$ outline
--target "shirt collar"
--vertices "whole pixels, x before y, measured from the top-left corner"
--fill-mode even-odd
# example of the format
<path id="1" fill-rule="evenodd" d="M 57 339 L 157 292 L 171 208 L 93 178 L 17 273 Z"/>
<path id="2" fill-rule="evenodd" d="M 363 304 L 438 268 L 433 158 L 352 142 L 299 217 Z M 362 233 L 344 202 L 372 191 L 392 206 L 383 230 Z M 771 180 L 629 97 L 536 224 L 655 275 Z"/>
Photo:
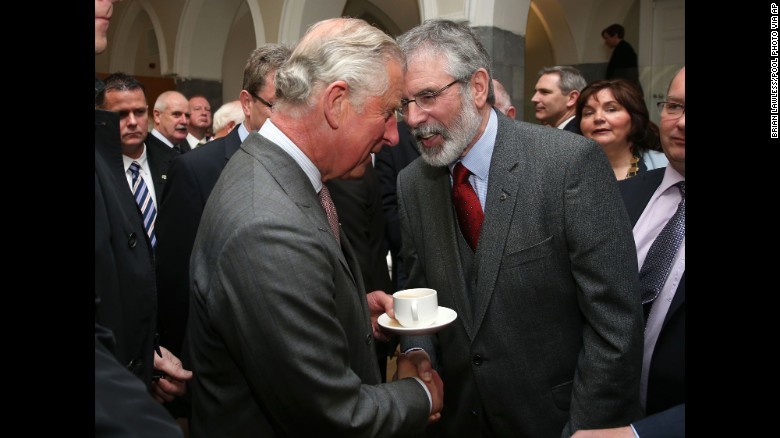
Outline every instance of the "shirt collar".
<path id="1" fill-rule="evenodd" d="M 493 153 L 497 131 L 497 117 L 495 113 L 496 109 L 491 109 L 488 122 L 484 131 L 480 137 L 465 156 L 460 160 L 467 169 L 478 178 L 483 180 L 487 179 L 489 171 L 491 158 Z M 451 173 L 457 161 L 449 166 Z"/>
<path id="2" fill-rule="evenodd" d="M 269 117 L 258 132 L 258 133 L 277 145 L 283 150 L 291 156 L 306 174 L 317 193 L 321 190 L 322 185 L 320 172 L 311 160 L 277 127 L 273 123 Z"/>
<path id="3" fill-rule="evenodd" d="M 143 150 L 140 157 L 136 159 L 131 158 L 125 155 L 122 155 L 125 174 L 129 169 L 130 165 L 134 162 L 138 162 L 141 168 L 144 172 L 148 172 L 148 168 L 147 149 L 144 142 L 143 146 Z"/>

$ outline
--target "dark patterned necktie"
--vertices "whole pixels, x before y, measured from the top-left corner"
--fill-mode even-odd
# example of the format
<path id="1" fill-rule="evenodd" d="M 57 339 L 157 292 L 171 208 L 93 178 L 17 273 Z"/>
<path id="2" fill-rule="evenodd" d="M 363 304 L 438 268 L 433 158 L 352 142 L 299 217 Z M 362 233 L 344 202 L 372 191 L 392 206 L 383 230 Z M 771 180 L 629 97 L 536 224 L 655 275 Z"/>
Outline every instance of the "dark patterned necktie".
<path id="1" fill-rule="evenodd" d="M 324 184 L 319 193 L 320 202 L 325 212 L 332 232 L 338 243 L 340 244 L 339 227 L 338 217 L 335 205 L 333 202 L 328 189 Z"/>
<path id="2" fill-rule="evenodd" d="M 142 214 L 144 227 L 151 243 L 153 249 L 156 248 L 156 240 L 154 228 L 156 217 L 156 209 L 150 192 L 144 180 L 140 175 L 140 165 L 134 161 L 129 167 L 132 177 L 132 192 Z"/>
<path id="3" fill-rule="evenodd" d="M 462 233 L 467 242 L 474 252 L 477 247 L 481 226 L 484 219 L 484 214 L 478 196 L 469 182 L 468 178 L 471 172 L 459 161 L 453 169 L 453 182 L 452 193 L 453 203 L 457 213 L 458 223 Z"/>
<path id="4" fill-rule="evenodd" d="M 660 293 L 672 268 L 672 263 L 679 247 L 685 236 L 685 180 L 674 185 L 680 190 L 682 198 L 674 215 L 670 219 L 656 238 L 649 249 L 639 274 L 642 304 L 645 305 L 645 314 L 647 318 L 652 303 Z"/>

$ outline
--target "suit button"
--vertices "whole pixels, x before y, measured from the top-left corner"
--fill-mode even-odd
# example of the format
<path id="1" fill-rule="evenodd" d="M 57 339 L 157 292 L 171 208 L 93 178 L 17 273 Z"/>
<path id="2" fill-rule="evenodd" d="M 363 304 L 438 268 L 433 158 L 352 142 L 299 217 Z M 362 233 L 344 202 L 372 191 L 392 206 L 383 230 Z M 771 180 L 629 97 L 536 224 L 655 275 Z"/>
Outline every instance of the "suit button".
<path id="1" fill-rule="evenodd" d="M 471 414 L 474 416 L 478 416 L 478 412 L 475 410 L 471 410 Z"/>
<path id="2" fill-rule="evenodd" d="M 477 366 L 479 366 L 482 364 L 483 360 L 483 359 L 480 354 L 475 354 L 472 359 L 473 364 Z"/>
<path id="3" fill-rule="evenodd" d="M 131 232 L 128 237 L 128 243 L 130 248 L 134 248 L 135 247 L 137 243 L 137 239 L 136 234 L 135 232 Z"/>
<path id="4" fill-rule="evenodd" d="M 371 333 L 369 333 L 366 337 L 366 341 L 365 341 L 367 345 L 371 345 L 373 337 Z"/>
<path id="5" fill-rule="evenodd" d="M 505 201 L 508 197 L 509 196 L 505 193 L 502 193 L 499 197 L 500 201 Z"/>

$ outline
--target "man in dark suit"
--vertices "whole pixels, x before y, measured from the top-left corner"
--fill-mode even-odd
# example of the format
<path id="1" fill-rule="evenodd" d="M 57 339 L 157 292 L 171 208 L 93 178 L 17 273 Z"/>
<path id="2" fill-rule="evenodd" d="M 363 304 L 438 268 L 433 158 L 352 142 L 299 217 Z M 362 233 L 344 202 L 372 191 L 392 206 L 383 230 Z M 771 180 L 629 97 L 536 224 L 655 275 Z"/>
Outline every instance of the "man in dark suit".
<path id="1" fill-rule="evenodd" d="M 401 96 L 403 58 L 394 39 L 362 20 L 339 17 L 312 25 L 276 74 L 276 101 L 273 112 L 258 133 L 251 134 L 227 164 L 210 196 L 202 216 L 191 259 L 192 291 L 188 342 L 194 366 L 192 425 L 193 436 L 366 436 L 410 436 L 423 431 L 429 419 L 437 419 L 443 397 L 441 381 L 427 360 L 417 368 L 406 356 L 398 360 L 400 380 L 381 384 L 374 348 L 375 319 L 383 312 L 392 312 L 392 298 L 381 292 L 366 294 L 355 253 L 338 224 L 337 213 L 323 182 L 346 175 L 359 176 L 358 171 L 383 144 L 397 143 L 395 111 Z"/>
<path id="2" fill-rule="evenodd" d="M 604 436 L 634 438 L 634 431 L 641 438 L 685 437 L 685 244 L 684 228 L 682 241 L 673 258 L 669 272 L 657 297 L 645 305 L 649 314 L 645 331 L 644 354 L 640 398 L 647 417 L 628 426 L 607 431 L 601 430 L 581 431 L 576 434 L 577 438 L 600 437 Z M 685 181 L 685 71 L 684 67 L 673 79 L 668 90 L 666 101 L 661 103 L 661 117 L 659 127 L 662 147 L 669 161 L 669 166 L 643 173 L 619 183 L 628 214 L 634 227 L 634 235 L 640 265 L 644 268 L 649 250 L 658 236 L 677 211 L 684 194 L 674 185 Z"/>
<path id="3" fill-rule="evenodd" d="M 157 142 L 151 142 L 147 146 L 144 142 L 148 135 L 148 108 L 143 85 L 133 77 L 122 73 L 114 73 L 106 78 L 103 90 L 96 99 L 96 106 L 102 109 L 118 112 L 120 117 L 120 135 L 125 172 L 127 176 L 128 183 L 132 189 L 132 178 L 128 169 L 133 162 L 139 163 L 141 168 L 140 175 L 145 179 L 149 179 L 147 185 L 152 193 L 155 206 L 159 210 L 160 201 L 167 178 L 167 173 L 171 160 L 178 155 L 174 150 Z"/>
<path id="4" fill-rule="evenodd" d="M 536 119 L 542 124 L 575 133 L 581 135 L 579 120 L 576 116 L 576 104 L 581 92 L 586 86 L 587 82 L 578 70 L 570 66 L 554 66 L 544 68 L 540 70 L 538 79 L 535 85 L 535 92 L 531 100 L 534 106 Z"/>
<path id="5" fill-rule="evenodd" d="M 170 90 L 160 94 L 155 102 L 153 110 L 153 115 L 154 127 L 146 140 L 147 144 L 154 143 L 174 149 L 178 153 L 182 154 L 191 150 L 189 144 L 186 140 L 188 133 L 188 123 L 190 115 L 189 110 L 189 103 L 185 96 L 178 91 Z"/>
<path id="6" fill-rule="evenodd" d="M 392 271 L 391 278 L 393 292 L 404 288 L 406 280 L 406 275 L 402 267 L 401 252 L 401 238 L 400 221 L 398 216 L 397 191 L 397 174 L 410 163 L 420 156 L 415 141 L 411 135 L 408 125 L 400 120 L 397 125 L 399 136 L 399 143 L 393 147 L 384 147 L 376 154 L 375 163 L 375 168 L 378 175 L 383 210 L 386 222 L 385 236 L 391 256 Z"/>
<path id="7" fill-rule="evenodd" d="M 638 61 L 638 57 L 632 46 L 624 40 L 625 30 L 623 26 L 619 24 L 613 24 L 602 30 L 601 35 L 606 45 L 614 50 L 613 51 L 607 66 L 605 77 L 606 80 L 621 78 L 629 80 L 637 86 L 642 93 L 642 88 L 639 80 Z"/>
<path id="8" fill-rule="evenodd" d="M 410 347 L 425 347 L 439 368 L 446 383 L 445 405 L 439 425 L 443 436 L 498 437 L 566 437 L 582 427 L 621 425 L 640 417 L 639 392 L 642 346 L 642 310 L 638 300 L 637 270 L 630 226 L 611 168 L 599 145 L 588 138 L 509 119 L 491 107 L 490 57 L 470 27 L 445 20 L 430 20 L 398 37 L 408 61 L 402 110 L 423 155 L 400 172 L 398 187 L 399 211 L 402 229 L 404 262 L 410 276 L 406 287 L 429 287 L 438 291 L 439 305 L 455 309 L 459 318 L 450 326 L 433 335 L 401 339 L 402 351 Z M 450 167 L 457 176 L 453 187 Z"/>
<path id="9" fill-rule="evenodd" d="M 290 48 L 280 44 L 266 44 L 254 50 L 247 61 L 244 72 L 243 88 L 240 95 L 245 116 L 244 122 L 227 135 L 180 156 L 173 160 L 168 176 L 168 184 L 163 194 L 157 225 L 157 265 L 160 331 L 161 340 L 177 355 L 182 353 L 189 307 L 189 261 L 204 206 L 224 167 L 250 132 L 258 130 L 270 114 L 270 108 L 254 96 L 263 96 L 271 102 L 275 101 L 274 74 L 290 53 Z M 188 362 L 185 354 L 184 361 Z"/>
<path id="10" fill-rule="evenodd" d="M 162 370 L 174 378 L 189 378 L 189 373 L 176 366 L 169 355 L 159 356 L 153 353 L 155 346 L 156 293 L 152 251 L 138 208 L 129 189 L 123 172 L 121 143 L 119 135 L 119 113 L 95 109 L 95 406 L 96 436 L 103 436 L 120 431 L 132 431 L 140 436 L 181 436 L 171 418 L 162 412 L 149 395 L 142 395 L 139 386 L 160 397 L 162 393 L 172 394 L 180 390 L 174 381 L 152 382 L 152 367 Z M 103 53 L 107 44 L 106 35 L 113 8 L 113 0 L 95 0 L 95 54 Z M 123 415 L 117 401 L 125 408 L 133 406 L 133 415 Z M 96 79 L 96 96 L 103 91 L 103 83 Z M 138 384 L 129 383 L 128 375 L 139 379 Z"/>

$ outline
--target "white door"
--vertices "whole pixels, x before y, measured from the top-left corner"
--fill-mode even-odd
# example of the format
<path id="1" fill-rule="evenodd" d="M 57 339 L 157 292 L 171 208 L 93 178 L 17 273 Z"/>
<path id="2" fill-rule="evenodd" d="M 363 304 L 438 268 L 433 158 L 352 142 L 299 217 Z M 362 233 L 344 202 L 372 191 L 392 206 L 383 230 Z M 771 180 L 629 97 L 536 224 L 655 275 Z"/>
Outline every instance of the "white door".
<path id="1" fill-rule="evenodd" d="M 652 17 L 651 58 L 649 66 L 649 81 L 643 81 L 644 84 L 651 84 L 645 87 L 645 98 L 652 120 L 657 124 L 660 119 L 656 104 L 664 100 L 669 83 L 679 69 L 685 65 L 685 0 L 654 0 L 652 4 Z"/>

